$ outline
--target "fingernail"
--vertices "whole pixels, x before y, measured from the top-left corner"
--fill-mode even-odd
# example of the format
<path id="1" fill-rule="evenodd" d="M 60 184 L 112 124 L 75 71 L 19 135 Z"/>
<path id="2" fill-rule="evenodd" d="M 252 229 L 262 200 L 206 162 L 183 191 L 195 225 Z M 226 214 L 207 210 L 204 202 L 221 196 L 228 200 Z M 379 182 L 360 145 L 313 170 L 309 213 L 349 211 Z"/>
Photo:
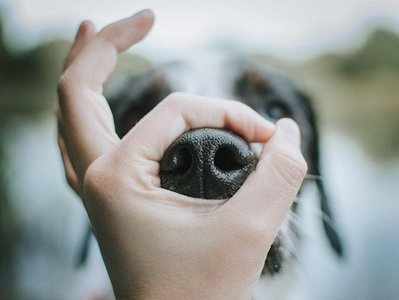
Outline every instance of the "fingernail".
<path id="1" fill-rule="evenodd" d="M 154 17 L 154 14 L 152 10 L 150 9 L 144 9 L 134 14 L 133 17 Z"/>
<path id="2" fill-rule="evenodd" d="M 288 118 L 284 118 L 279 120 L 276 124 L 277 128 L 277 132 L 279 132 L 282 134 L 291 142 L 296 146 L 300 146 L 300 130 L 297 124 L 294 120 Z"/>
<path id="3" fill-rule="evenodd" d="M 93 24 L 90 20 L 85 20 L 81 22 L 78 30 L 77 35 L 83 34 L 87 33 L 89 29 Z"/>
<path id="4" fill-rule="evenodd" d="M 80 25 L 80 29 L 81 28 L 87 27 L 91 25 L 91 21 L 86 19 L 87 20 L 82 21 Z"/>
<path id="5" fill-rule="evenodd" d="M 82 21 L 79 25 L 79 26 L 75 34 L 75 39 L 82 33 L 83 29 L 86 25 L 85 24 L 86 21 Z"/>

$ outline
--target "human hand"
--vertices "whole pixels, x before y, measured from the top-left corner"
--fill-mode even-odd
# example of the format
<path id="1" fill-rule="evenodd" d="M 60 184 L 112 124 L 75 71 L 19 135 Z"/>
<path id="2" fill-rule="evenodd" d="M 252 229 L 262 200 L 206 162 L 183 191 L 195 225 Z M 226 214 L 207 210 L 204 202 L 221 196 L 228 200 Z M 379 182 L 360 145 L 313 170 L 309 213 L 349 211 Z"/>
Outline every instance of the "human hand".
<path id="1" fill-rule="evenodd" d="M 300 135 L 297 125 L 291 120 L 281 120 L 274 126 L 244 104 L 234 101 L 218 100 L 178 93 L 171 94 L 138 123 L 121 141 L 115 133 L 111 111 L 102 93 L 103 85 L 115 66 L 117 55 L 142 39 L 152 27 L 153 17 L 151 11 L 146 10 L 134 16 L 109 25 L 97 33 L 90 22 L 82 23 L 66 63 L 66 67 L 59 84 L 59 142 L 68 181 L 72 187 L 81 197 L 89 216 L 103 256 L 117 299 L 249 299 L 253 286 L 259 278 L 267 253 L 306 174 L 306 164 L 300 151 Z M 179 136 L 187 130 L 203 127 L 227 128 L 244 137 L 247 141 L 265 144 L 256 169 L 248 178 L 239 191 L 228 201 L 212 201 L 188 197 L 160 188 L 159 163 L 167 147 Z"/>

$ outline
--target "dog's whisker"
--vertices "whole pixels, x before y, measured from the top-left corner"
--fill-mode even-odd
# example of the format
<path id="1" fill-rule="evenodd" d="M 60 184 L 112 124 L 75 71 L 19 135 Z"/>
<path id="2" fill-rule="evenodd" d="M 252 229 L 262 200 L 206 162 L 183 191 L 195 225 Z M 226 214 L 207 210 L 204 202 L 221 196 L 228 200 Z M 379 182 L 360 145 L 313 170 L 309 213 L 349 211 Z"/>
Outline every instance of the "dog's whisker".
<path id="1" fill-rule="evenodd" d="M 300 197 L 296 196 L 293 202 L 296 203 L 298 203 Z"/>
<path id="2" fill-rule="evenodd" d="M 295 268 L 295 272 L 300 272 L 299 276 L 308 276 L 310 275 L 306 272 L 307 268 L 307 267 L 301 259 L 301 257 L 299 254 L 297 246 L 298 238 L 297 239 L 297 234 L 292 226 L 287 225 L 289 226 L 286 227 L 287 231 L 283 234 L 280 235 L 280 239 L 282 239 L 281 247 L 283 252 L 286 257 L 289 257 L 295 261 L 295 264 L 299 266 L 298 268 Z M 298 219 L 298 217 L 292 212 L 290 212 L 290 216 L 296 219 Z M 295 220 L 296 223 L 300 220 Z"/>
<path id="3" fill-rule="evenodd" d="M 302 227 L 303 225 L 300 218 L 298 216 L 295 212 L 291 211 L 288 212 L 288 217 L 290 222 L 294 223 L 295 226 Z"/>
<path id="4" fill-rule="evenodd" d="M 296 260 L 298 260 L 297 252 L 297 248 L 296 246 L 298 242 L 299 236 L 298 237 L 298 232 L 295 231 L 295 228 L 301 227 L 302 223 L 298 226 L 300 221 L 298 217 L 294 212 L 290 211 L 289 210 L 287 223 L 284 228 L 285 230 L 281 232 L 280 238 L 284 241 L 282 244 L 282 250 L 284 251 L 286 255 L 292 257 Z"/>
<path id="5" fill-rule="evenodd" d="M 296 238 L 294 241 L 294 239 L 291 235 L 290 237 L 291 234 L 296 234 L 291 230 L 290 229 L 290 234 L 287 233 L 286 236 L 284 236 L 283 240 L 285 241 L 282 243 L 282 247 L 281 247 L 283 250 L 287 255 L 287 256 L 294 257 L 295 259 L 299 258 L 297 256 L 296 242 Z"/>
<path id="6" fill-rule="evenodd" d="M 335 227 L 335 223 L 334 222 L 329 215 L 328 215 L 324 212 L 320 210 L 316 209 L 312 209 L 311 212 L 315 214 L 316 216 L 320 218 L 327 223 L 332 227 L 334 228 Z"/>
<path id="7" fill-rule="evenodd" d="M 289 214 L 289 220 L 295 227 L 296 228 L 300 230 L 299 234 L 309 240 L 316 240 L 310 230 L 301 220 L 294 212 L 290 211 Z M 292 232 L 293 235 L 298 235 L 298 233 L 294 231 L 294 230 L 291 225 L 287 228 Z"/>
<path id="8" fill-rule="evenodd" d="M 322 181 L 324 180 L 322 176 L 321 175 L 311 174 L 306 174 L 304 180 L 315 181 Z"/>

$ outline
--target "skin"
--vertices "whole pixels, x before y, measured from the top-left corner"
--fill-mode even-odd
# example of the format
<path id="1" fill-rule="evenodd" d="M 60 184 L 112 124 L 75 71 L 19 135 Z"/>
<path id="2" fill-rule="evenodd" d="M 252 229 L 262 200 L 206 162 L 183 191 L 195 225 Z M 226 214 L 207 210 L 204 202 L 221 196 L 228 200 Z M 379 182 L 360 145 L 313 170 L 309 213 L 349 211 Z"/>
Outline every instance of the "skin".
<path id="1" fill-rule="evenodd" d="M 145 37 L 154 23 L 154 15 L 149 9 L 109 25 L 97 32 L 90 20 L 81 24 L 65 64 L 65 68 L 59 82 L 58 140 L 68 183 L 81 197 L 87 211 L 100 247 L 117 299 L 250 299 L 253 287 L 259 277 L 268 251 L 295 198 L 308 168 L 300 150 L 300 132 L 294 121 L 285 118 L 274 124 L 270 123 L 244 104 L 234 101 L 214 99 L 180 93 L 173 93 L 163 100 L 122 139 L 116 135 L 112 115 L 103 93 L 103 85 L 115 67 L 118 55 Z M 168 146 L 186 130 L 203 127 L 227 128 L 234 131 L 250 142 L 265 144 L 257 167 L 234 197 L 226 201 L 211 201 L 191 198 L 160 188 L 159 162 Z"/>

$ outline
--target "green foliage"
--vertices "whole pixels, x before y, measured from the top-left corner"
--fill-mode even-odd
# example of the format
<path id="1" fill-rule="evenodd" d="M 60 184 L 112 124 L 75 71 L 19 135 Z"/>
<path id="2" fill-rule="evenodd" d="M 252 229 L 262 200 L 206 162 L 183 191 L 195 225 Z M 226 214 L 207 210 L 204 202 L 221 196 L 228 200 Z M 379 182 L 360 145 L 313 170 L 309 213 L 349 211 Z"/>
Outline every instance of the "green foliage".
<path id="1" fill-rule="evenodd" d="M 395 33 L 391 31 L 383 29 L 377 29 L 371 33 L 362 47 L 356 51 L 346 56 L 341 57 L 341 60 L 337 67 L 344 74 L 350 76 L 362 76 L 379 71 L 384 70 L 399 73 L 399 36 Z"/>
<path id="2" fill-rule="evenodd" d="M 298 75 L 312 91 L 319 104 L 320 111 L 323 119 L 329 127 L 341 130 L 344 134 L 349 135 L 360 144 L 363 148 L 374 160 L 387 161 L 398 159 L 399 147 L 399 103 L 397 95 L 399 94 L 399 34 L 383 29 L 375 29 L 368 37 L 363 45 L 344 55 L 335 53 L 326 54 L 306 62 L 299 67 Z"/>
<path id="3" fill-rule="evenodd" d="M 0 118 L 6 118 L 16 116 L 35 116 L 42 113 L 48 113 L 55 110 L 56 102 L 56 92 L 57 82 L 62 70 L 63 62 L 70 47 L 70 43 L 62 40 L 54 40 L 43 43 L 33 49 L 23 51 L 16 53 L 8 50 L 7 46 L 2 34 L 1 19 L 0 17 Z M 149 67 L 149 62 L 141 57 L 128 54 L 126 54 L 121 57 L 120 63 L 118 64 L 117 73 L 131 73 L 135 70 L 141 70 Z"/>

